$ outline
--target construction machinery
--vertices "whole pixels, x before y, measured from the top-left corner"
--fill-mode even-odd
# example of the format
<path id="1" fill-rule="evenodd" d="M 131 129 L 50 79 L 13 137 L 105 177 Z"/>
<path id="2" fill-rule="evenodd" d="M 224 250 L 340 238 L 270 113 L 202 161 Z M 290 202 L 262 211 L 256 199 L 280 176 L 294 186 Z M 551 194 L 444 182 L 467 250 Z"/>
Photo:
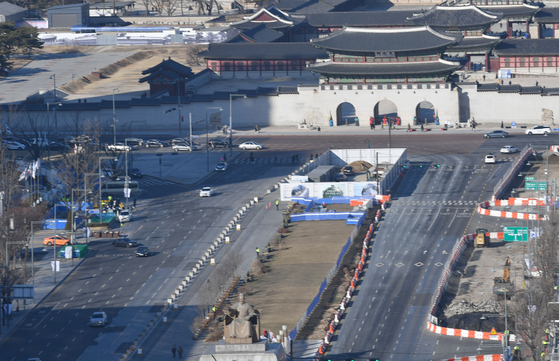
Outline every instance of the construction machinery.
<path id="1" fill-rule="evenodd" d="M 511 262 L 510 257 L 507 257 L 503 270 L 503 277 L 495 277 L 494 282 L 493 293 L 496 294 L 512 293 L 514 290 L 513 284 L 511 283 L 510 274 L 510 270 Z"/>
<path id="2" fill-rule="evenodd" d="M 489 247 L 490 243 L 490 239 L 488 235 L 486 234 L 488 233 L 487 229 L 482 228 L 478 228 L 476 231 L 475 246 L 476 248 L 485 247 Z"/>

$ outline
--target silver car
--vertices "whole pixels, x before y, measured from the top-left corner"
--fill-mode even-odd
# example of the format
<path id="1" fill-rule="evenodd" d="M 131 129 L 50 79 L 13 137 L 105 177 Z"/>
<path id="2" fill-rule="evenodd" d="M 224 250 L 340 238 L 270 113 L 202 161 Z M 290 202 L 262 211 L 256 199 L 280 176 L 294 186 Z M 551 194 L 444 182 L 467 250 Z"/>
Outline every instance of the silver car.
<path id="1" fill-rule="evenodd" d="M 89 324 L 91 327 L 100 326 L 105 327 L 108 322 L 108 318 L 105 312 L 96 312 L 90 317 L 90 321 Z"/>
<path id="2" fill-rule="evenodd" d="M 175 143 L 172 147 L 173 150 L 176 151 L 192 151 L 192 149 L 188 144 L 184 143 Z"/>
<path id="3" fill-rule="evenodd" d="M 485 133 L 484 136 L 486 138 L 504 138 L 508 137 L 509 134 L 506 132 L 502 130 L 496 130 L 494 131 L 489 133 Z"/>

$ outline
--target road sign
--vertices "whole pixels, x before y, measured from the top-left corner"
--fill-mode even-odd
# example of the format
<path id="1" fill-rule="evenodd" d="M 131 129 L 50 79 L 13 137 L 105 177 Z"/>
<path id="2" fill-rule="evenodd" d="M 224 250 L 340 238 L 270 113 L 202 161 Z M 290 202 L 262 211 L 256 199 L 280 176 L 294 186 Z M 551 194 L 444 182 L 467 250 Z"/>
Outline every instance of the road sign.
<path id="1" fill-rule="evenodd" d="M 525 181 L 535 181 L 535 177 L 525 177 Z"/>
<path id="2" fill-rule="evenodd" d="M 506 242 L 523 241 L 527 241 L 528 239 L 528 228 L 526 227 L 503 227 L 504 237 L 504 241 Z"/>
<path id="3" fill-rule="evenodd" d="M 222 125 L 221 112 L 217 112 L 212 114 L 211 113 L 209 121 L 210 125 L 217 125 L 221 126 Z"/>
<path id="4" fill-rule="evenodd" d="M 547 188 L 547 183 L 545 182 L 525 182 L 525 186 L 526 190 L 546 190 Z"/>
<path id="5" fill-rule="evenodd" d="M 497 335 L 496 329 L 493 327 L 490 333 L 490 335 Z"/>
<path id="6" fill-rule="evenodd" d="M 516 128 L 517 123 L 515 122 L 511 122 L 511 126 L 512 128 Z"/>

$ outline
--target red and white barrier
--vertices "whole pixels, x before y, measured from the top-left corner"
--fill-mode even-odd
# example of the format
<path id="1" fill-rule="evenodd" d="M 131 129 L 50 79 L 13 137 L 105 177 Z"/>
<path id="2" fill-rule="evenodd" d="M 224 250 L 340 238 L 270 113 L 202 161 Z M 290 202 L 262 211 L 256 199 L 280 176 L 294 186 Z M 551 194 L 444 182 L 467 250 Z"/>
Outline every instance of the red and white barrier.
<path id="1" fill-rule="evenodd" d="M 542 218 L 539 215 L 535 214 L 515 212 L 511 212 L 492 210 L 488 209 L 489 207 L 494 206 L 546 206 L 545 201 L 541 199 L 529 198 L 510 198 L 507 200 L 497 200 L 487 201 L 480 203 L 477 209 L 478 213 L 488 216 L 517 219 L 523 219 L 538 220 Z"/>
<path id="2" fill-rule="evenodd" d="M 433 332 L 438 334 L 451 336 L 471 338 L 477 339 L 490 340 L 501 340 L 503 334 L 499 334 L 491 335 L 490 332 L 486 332 L 466 330 L 449 328 L 437 326 L 432 324 L 433 323 L 428 323 L 428 329 Z"/>
<path id="3" fill-rule="evenodd" d="M 495 354 L 491 355 L 485 355 L 469 356 L 458 358 L 454 358 L 442 360 L 440 361 L 498 361 L 503 360 L 502 354 Z"/>

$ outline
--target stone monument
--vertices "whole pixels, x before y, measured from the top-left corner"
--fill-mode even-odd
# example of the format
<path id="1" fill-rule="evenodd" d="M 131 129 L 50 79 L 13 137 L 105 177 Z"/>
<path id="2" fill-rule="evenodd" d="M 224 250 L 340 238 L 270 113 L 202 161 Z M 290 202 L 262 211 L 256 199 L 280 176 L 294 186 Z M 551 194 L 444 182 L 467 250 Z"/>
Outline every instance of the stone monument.
<path id="1" fill-rule="evenodd" d="M 239 296 L 239 301 L 226 310 L 223 324 L 224 328 L 224 338 L 215 345 L 210 346 L 200 358 L 200 361 L 285 361 L 287 356 L 281 344 L 279 343 L 268 343 L 267 340 L 260 340 L 260 313 L 252 305 L 245 301 L 245 295 L 241 293 Z"/>

